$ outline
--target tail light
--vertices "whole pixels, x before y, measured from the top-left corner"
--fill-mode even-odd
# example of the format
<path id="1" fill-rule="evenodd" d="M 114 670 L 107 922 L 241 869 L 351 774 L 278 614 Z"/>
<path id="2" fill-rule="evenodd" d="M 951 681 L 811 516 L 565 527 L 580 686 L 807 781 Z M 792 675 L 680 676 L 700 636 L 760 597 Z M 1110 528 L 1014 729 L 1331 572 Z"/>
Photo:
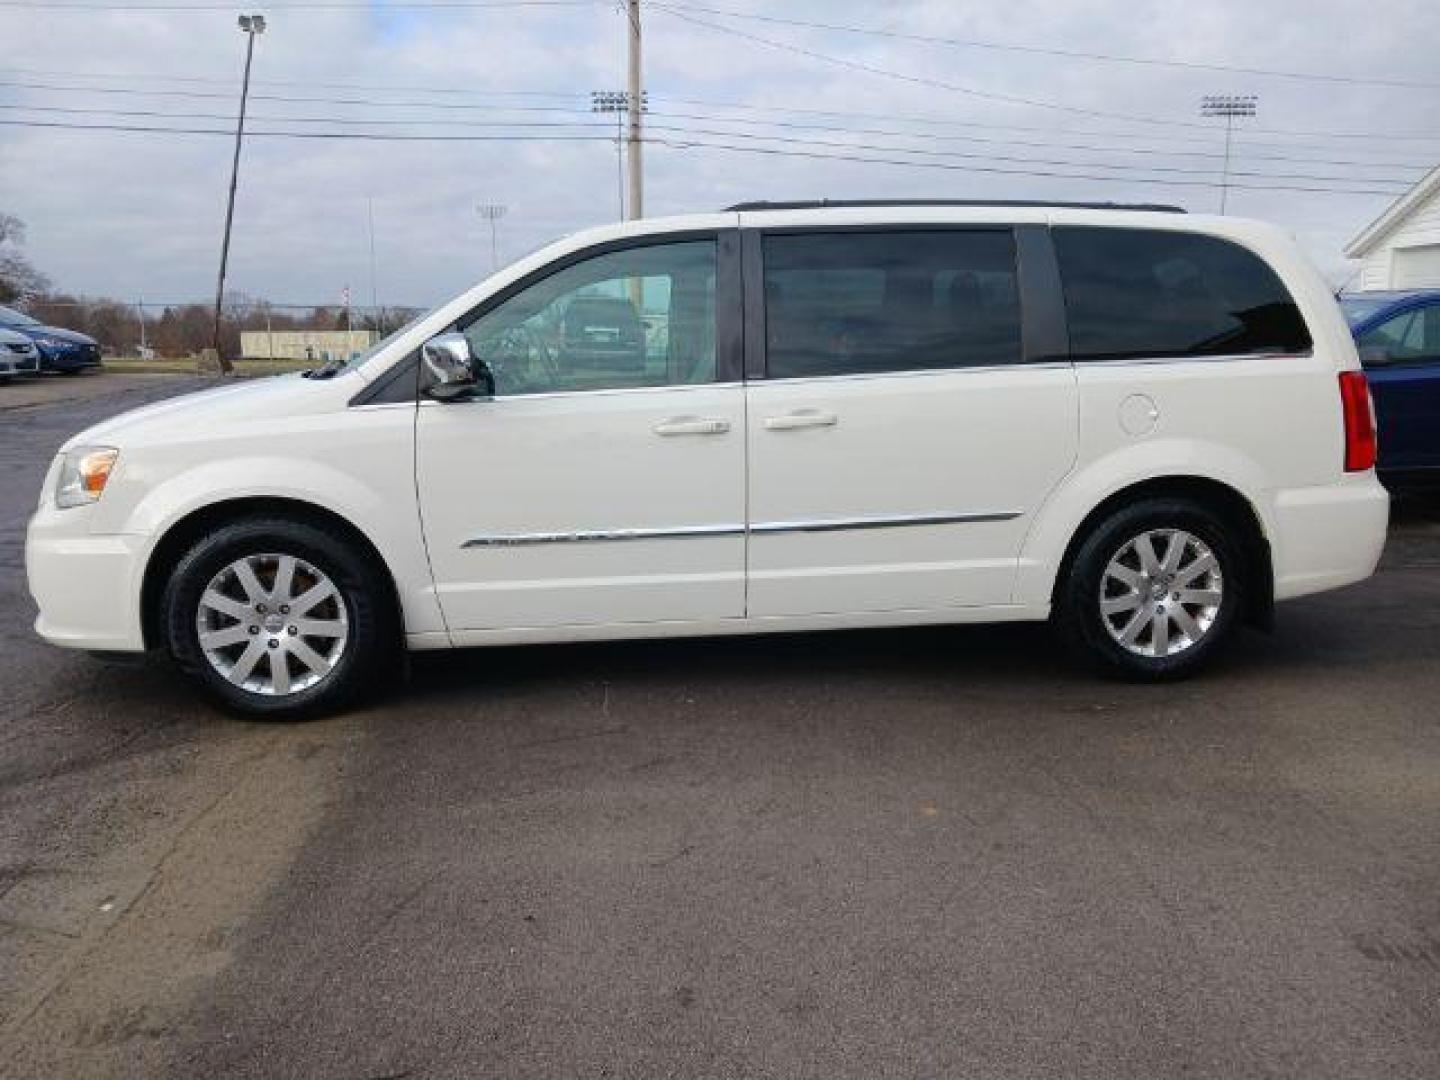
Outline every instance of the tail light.
<path id="1" fill-rule="evenodd" d="M 1366 376 L 1361 370 L 1341 371 L 1339 378 L 1344 424 L 1345 446 L 1345 471 L 1350 472 L 1367 471 L 1375 466 L 1377 451 L 1377 441 L 1375 419 Z"/>

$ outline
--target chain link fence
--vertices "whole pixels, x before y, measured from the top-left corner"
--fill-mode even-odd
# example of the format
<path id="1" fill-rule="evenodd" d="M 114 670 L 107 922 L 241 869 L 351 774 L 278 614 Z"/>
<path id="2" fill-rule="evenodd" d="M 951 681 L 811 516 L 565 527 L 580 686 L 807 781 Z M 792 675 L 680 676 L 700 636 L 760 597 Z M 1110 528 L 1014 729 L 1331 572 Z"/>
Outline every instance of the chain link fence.
<path id="1" fill-rule="evenodd" d="M 247 361 L 323 362 L 357 353 L 414 318 L 421 309 L 408 307 L 330 304 L 326 305 L 277 302 L 240 297 L 228 300 L 221 311 L 220 349 L 226 357 L 240 365 Z M 96 339 L 105 357 L 150 360 L 195 360 L 215 345 L 214 305 L 201 302 L 164 303 L 68 297 L 38 297 L 16 307 L 46 325 L 78 331 Z"/>

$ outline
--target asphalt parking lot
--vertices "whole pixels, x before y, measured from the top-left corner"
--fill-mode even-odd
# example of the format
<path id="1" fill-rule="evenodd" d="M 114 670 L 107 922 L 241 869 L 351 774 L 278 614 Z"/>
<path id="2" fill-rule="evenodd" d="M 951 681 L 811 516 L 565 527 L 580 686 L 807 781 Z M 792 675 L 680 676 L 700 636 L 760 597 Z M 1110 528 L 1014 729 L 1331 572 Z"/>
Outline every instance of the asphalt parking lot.
<path id="1" fill-rule="evenodd" d="M 215 713 L 157 661 L 118 667 L 46 647 L 32 636 L 22 563 L 23 528 L 49 455 L 70 432 L 123 408 L 206 383 L 199 379 L 104 375 L 83 381 L 86 394 L 0 405 L 0 1075 L 22 1076 L 391 1077 L 1434 1077 L 1440 1074 L 1440 503 L 1402 503 L 1380 575 L 1355 588 L 1282 606 L 1274 635 L 1250 633 L 1219 670 L 1183 685 L 1154 688 L 1097 681 L 1060 658 L 1044 628 L 1017 626 L 480 651 L 417 658 L 410 686 L 362 712 L 301 726 L 250 725 Z"/>

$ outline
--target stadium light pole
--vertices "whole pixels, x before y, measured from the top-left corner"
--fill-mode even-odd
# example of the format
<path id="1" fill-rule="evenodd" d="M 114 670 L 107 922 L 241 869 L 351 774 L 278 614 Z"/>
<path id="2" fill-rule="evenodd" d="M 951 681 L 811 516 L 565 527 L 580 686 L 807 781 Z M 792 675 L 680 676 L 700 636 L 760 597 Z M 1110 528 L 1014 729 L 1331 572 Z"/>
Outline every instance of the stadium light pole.
<path id="1" fill-rule="evenodd" d="M 502 204 L 492 204 L 488 203 L 477 206 L 477 213 L 489 223 L 491 239 L 492 272 L 498 269 L 498 258 L 497 229 L 498 221 L 506 215 L 508 208 Z"/>
<path id="2" fill-rule="evenodd" d="M 626 208 L 625 193 L 626 181 L 623 150 L 625 140 L 623 131 L 624 119 L 629 110 L 629 94 L 624 91 L 591 91 L 592 113 L 614 114 L 616 118 L 616 144 L 619 217 L 622 221 L 626 219 Z M 640 103 L 641 112 L 648 108 L 648 96 L 642 89 Z"/>
<path id="3" fill-rule="evenodd" d="M 238 27 L 247 37 L 247 41 L 240 107 L 238 116 L 219 271 L 214 315 L 213 344 L 221 374 L 233 374 L 233 366 L 221 350 L 221 328 L 223 297 L 234 209 L 251 67 L 255 38 L 266 30 L 266 22 L 263 14 L 239 15 Z"/>
<path id="4" fill-rule="evenodd" d="M 1256 95 L 1207 95 L 1202 97 L 1201 112 L 1202 117 L 1223 117 L 1226 121 L 1226 132 L 1219 213 L 1224 214 L 1226 210 L 1231 153 L 1231 143 L 1234 119 L 1238 117 L 1253 117 L 1257 114 L 1258 99 Z"/>

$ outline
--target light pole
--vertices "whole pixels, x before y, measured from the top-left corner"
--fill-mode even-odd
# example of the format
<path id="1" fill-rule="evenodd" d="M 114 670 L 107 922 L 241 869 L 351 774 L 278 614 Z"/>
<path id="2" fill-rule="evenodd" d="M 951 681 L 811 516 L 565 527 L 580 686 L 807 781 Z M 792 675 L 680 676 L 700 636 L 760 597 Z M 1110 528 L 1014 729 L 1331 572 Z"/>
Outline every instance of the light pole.
<path id="1" fill-rule="evenodd" d="M 592 91 L 592 113 L 614 113 L 616 120 L 616 144 L 619 217 L 624 221 L 625 213 L 624 192 L 625 188 L 622 127 L 627 98 L 624 92 L 612 91 Z"/>
<path id="2" fill-rule="evenodd" d="M 233 373 L 233 366 L 223 353 L 221 347 L 221 325 L 223 297 L 238 176 L 238 170 L 243 134 L 251 66 L 255 38 L 267 29 L 264 15 L 239 15 L 238 27 L 247 37 L 247 41 L 241 99 L 238 118 L 218 278 L 214 317 L 213 343 L 221 373 Z"/>
<path id="3" fill-rule="evenodd" d="M 489 223 L 491 238 L 492 272 L 498 269 L 497 222 L 506 215 L 508 208 L 502 204 L 487 203 L 477 206 L 477 212 Z"/>
<path id="4" fill-rule="evenodd" d="M 624 140 L 623 129 L 624 119 L 629 110 L 629 97 L 626 91 L 591 91 L 592 112 L 614 114 L 616 118 L 616 140 L 618 195 L 620 219 L 625 221 L 625 177 L 623 151 Z M 641 91 L 640 110 L 645 111 L 648 107 L 648 98 L 646 92 Z"/>
<path id="5" fill-rule="evenodd" d="M 373 209 L 373 197 L 367 197 L 367 219 L 368 225 L 371 310 L 372 329 L 376 331 L 378 336 L 384 336 L 380 320 L 376 266 L 375 233 Z"/>
<path id="6" fill-rule="evenodd" d="M 1223 117 L 1226 121 L 1226 136 L 1221 188 L 1220 213 L 1225 214 L 1227 201 L 1233 122 L 1236 117 L 1255 117 L 1259 100 L 1256 95 L 1207 95 L 1202 97 L 1201 112 L 1202 117 Z"/>

